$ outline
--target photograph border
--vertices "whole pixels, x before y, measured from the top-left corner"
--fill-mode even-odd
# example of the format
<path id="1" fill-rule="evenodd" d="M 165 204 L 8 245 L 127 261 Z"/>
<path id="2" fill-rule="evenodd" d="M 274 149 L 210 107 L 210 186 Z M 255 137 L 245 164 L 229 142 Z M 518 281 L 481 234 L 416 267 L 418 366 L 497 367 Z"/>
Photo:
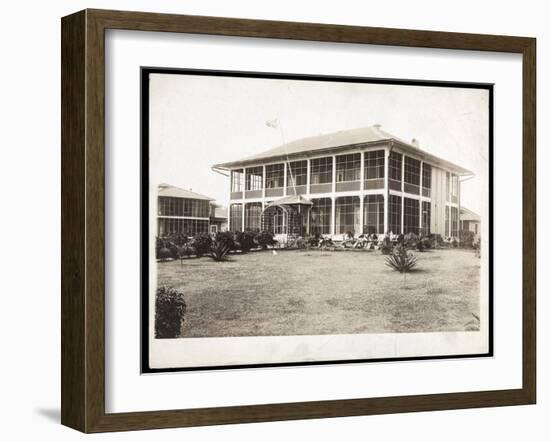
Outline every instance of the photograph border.
<path id="1" fill-rule="evenodd" d="M 65 17 L 61 20 L 61 148 L 61 229 L 62 233 L 61 308 L 61 423 L 86 433 L 303 419 L 532 404 L 536 403 L 536 38 L 444 32 L 214 17 L 87 9 Z M 522 169 L 523 181 L 522 358 L 522 387 L 513 389 L 285 403 L 118 413 L 107 413 L 105 407 L 105 130 L 105 33 L 107 29 L 166 32 L 378 45 L 516 53 L 522 55 L 523 83 L 523 118 Z"/>
<path id="2" fill-rule="evenodd" d="M 248 71 L 216 70 L 141 66 L 140 79 L 141 150 L 140 154 L 141 174 L 141 205 L 140 209 L 141 233 L 141 326 L 141 373 L 161 373 L 174 372 L 283 367 L 390 362 L 424 360 L 457 359 L 490 357 L 494 356 L 493 297 L 493 169 L 494 147 L 494 85 L 489 83 L 425 80 L 397 79 L 345 76 L 300 74 Z M 151 260 L 150 255 L 149 204 L 149 116 L 149 101 L 149 74 L 188 75 L 241 78 L 292 80 L 408 86 L 454 88 L 487 90 L 489 94 L 488 106 L 489 164 L 489 199 L 488 222 L 489 227 L 488 286 L 488 304 L 489 316 L 488 351 L 484 353 L 378 358 L 310 361 L 296 362 L 265 363 L 159 368 L 151 368 L 149 363 L 150 351 L 150 307 L 150 283 L 149 276 Z"/>

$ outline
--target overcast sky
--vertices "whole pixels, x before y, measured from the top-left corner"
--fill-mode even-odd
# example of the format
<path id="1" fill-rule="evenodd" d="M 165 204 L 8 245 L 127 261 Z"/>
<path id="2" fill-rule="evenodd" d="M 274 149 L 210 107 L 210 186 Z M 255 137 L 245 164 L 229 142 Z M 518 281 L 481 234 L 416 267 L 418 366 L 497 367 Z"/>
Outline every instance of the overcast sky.
<path id="1" fill-rule="evenodd" d="M 385 85 L 331 82 L 261 79 L 163 74 L 152 74 L 150 84 L 150 180 L 152 187 L 164 182 L 209 196 L 227 206 L 229 194 L 229 179 L 211 170 L 213 164 L 240 159 L 299 138 L 378 124 L 387 132 L 408 141 L 415 137 L 420 143 L 420 148 L 473 171 L 476 176 L 463 184 L 462 205 L 480 214 L 486 211 L 488 172 L 488 90 L 438 87 Z M 280 120 L 282 130 L 267 127 L 266 120 Z"/>

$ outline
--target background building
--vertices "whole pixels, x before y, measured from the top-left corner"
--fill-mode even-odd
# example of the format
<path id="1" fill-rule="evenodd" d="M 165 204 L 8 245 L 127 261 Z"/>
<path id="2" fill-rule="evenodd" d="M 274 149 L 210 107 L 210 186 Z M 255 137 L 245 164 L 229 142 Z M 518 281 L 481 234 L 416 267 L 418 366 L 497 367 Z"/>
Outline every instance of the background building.
<path id="1" fill-rule="evenodd" d="M 468 230 L 472 232 L 477 235 L 481 233 L 481 217 L 474 212 L 464 207 L 461 207 L 460 212 L 460 220 L 461 230 Z"/>
<path id="2" fill-rule="evenodd" d="M 211 227 L 216 226 L 216 230 L 227 223 L 227 217 L 221 208 L 213 203 L 213 199 L 185 189 L 180 188 L 164 183 L 158 187 L 158 205 L 157 228 L 157 235 L 161 237 L 174 234 L 185 234 L 191 236 L 201 233 L 210 233 Z"/>
<path id="3" fill-rule="evenodd" d="M 356 235 L 363 233 L 437 233 L 443 236 L 458 236 L 460 205 L 460 177 L 473 175 L 470 171 L 420 149 L 417 141 L 406 142 L 382 130 L 379 125 L 369 127 L 342 131 L 297 140 L 244 159 L 212 166 L 216 170 L 229 171 L 230 185 L 229 230 L 271 230 L 276 234 L 289 234 L 300 235 L 317 233 L 334 236 L 352 232 Z"/>

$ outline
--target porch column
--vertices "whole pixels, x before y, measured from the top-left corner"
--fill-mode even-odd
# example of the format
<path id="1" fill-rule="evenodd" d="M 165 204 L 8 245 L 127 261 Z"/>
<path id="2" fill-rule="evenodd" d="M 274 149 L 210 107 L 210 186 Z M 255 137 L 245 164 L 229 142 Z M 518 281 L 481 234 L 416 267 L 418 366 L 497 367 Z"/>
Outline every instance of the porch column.
<path id="1" fill-rule="evenodd" d="M 419 214 L 420 212 L 419 221 L 419 234 L 421 235 L 423 234 L 422 230 L 423 226 L 423 205 L 422 201 L 423 195 L 422 189 L 423 185 L 423 163 L 424 162 L 420 161 L 420 179 L 419 200 Z"/>
<path id="2" fill-rule="evenodd" d="M 389 199 L 390 195 L 389 188 L 389 149 L 387 146 L 384 151 L 385 151 L 384 166 L 384 215 L 384 234 L 389 232 Z"/>
<path id="3" fill-rule="evenodd" d="M 331 209 L 331 235 L 333 236 L 335 235 L 335 231 L 336 211 L 336 200 L 335 196 L 332 196 L 331 198 L 332 202 Z"/>
<path id="4" fill-rule="evenodd" d="M 283 196 L 287 196 L 287 173 L 288 163 L 286 162 L 284 162 L 284 183 L 283 192 Z"/>
<path id="5" fill-rule="evenodd" d="M 307 168 L 306 187 L 306 194 L 310 195 L 311 173 L 311 161 L 309 158 L 305 161 L 307 161 Z"/>
<path id="6" fill-rule="evenodd" d="M 265 196 L 266 184 L 265 186 L 266 180 L 266 168 L 265 163 L 262 167 L 262 195 L 263 203 L 265 203 Z"/>
<path id="7" fill-rule="evenodd" d="M 332 157 L 332 164 L 333 162 L 332 169 L 332 193 L 334 194 L 336 191 L 336 157 L 334 154 Z"/>
<path id="8" fill-rule="evenodd" d="M 401 169 L 401 232 L 404 236 L 405 233 L 404 228 L 404 181 L 405 159 L 405 155 L 402 154 Z"/>
<path id="9" fill-rule="evenodd" d="M 246 192 L 246 177 L 247 179 L 246 172 L 246 168 L 247 167 L 243 168 L 243 178 L 244 180 L 243 185 L 243 189 L 242 196 L 243 194 L 242 205 L 242 227 L 241 231 L 244 232 L 245 230 L 245 208 L 246 202 L 245 204 Z"/>
<path id="10" fill-rule="evenodd" d="M 365 198 L 364 191 L 364 161 L 365 155 L 364 151 L 361 151 L 360 162 L 360 218 L 360 231 L 355 233 L 360 235 L 365 233 L 364 230 L 364 196 Z"/>

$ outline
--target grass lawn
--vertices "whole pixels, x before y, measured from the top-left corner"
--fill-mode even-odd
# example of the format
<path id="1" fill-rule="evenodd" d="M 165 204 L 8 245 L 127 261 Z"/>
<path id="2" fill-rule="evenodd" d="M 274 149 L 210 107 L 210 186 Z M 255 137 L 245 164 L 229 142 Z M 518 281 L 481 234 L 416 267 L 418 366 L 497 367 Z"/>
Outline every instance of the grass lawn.
<path id="1" fill-rule="evenodd" d="M 270 251 L 231 256 L 230 261 L 219 263 L 207 258 L 158 263 L 159 282 L 183 290 L 188 307 L 181 337 L 265 336 L 399 332 L 424 332 L 477 330 L 479 326 L 473 315 L 479 316 L 479 282 L 480 262 L 472 250 L 444 249 L 417 253 L 418 261 L 416 270 L 404 276 L 386 266 L 384 256 L 377 252 L 335 252 L 312 250 L 279 251 L 276 256 Z"/>

